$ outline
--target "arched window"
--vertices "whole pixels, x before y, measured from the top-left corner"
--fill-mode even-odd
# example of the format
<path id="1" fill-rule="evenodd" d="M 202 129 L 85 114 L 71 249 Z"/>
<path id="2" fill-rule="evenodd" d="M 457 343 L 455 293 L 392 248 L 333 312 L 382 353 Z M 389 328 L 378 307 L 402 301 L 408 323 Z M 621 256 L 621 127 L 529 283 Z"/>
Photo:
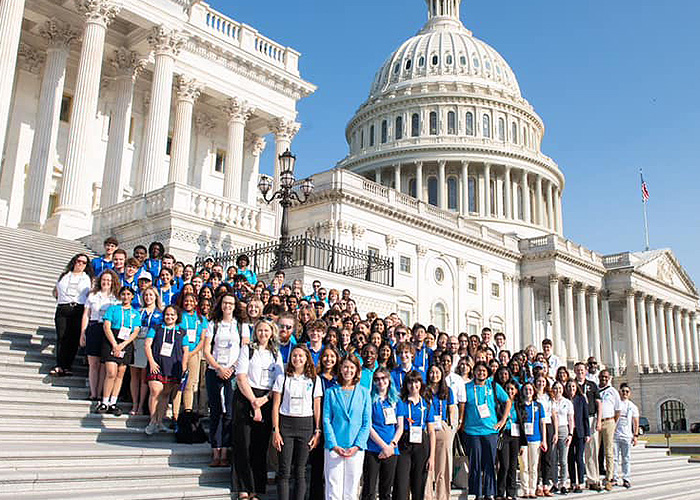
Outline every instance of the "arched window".
<path id="1" fill-rule="evenodd" d="M 485 114 L 483 116 L 482 133 L 483 137 L 488 138 L 492 137 L 491 136 L 491 127 L 490 116 Z"/>
<path id="2" fill-rule="evenodd" d="M 397 62 L 394 67 L 394 74 L 398 74 L 400 69 L 400 63 Z"/>
<path id="3" fill-rule="evenodd" d="M 456 127 L 456 115 L 454 111 L 449 111 L 447 115 L 447 133 L 450 135 L 456 135 L 457 132 Z"/>
<path id="4" fill-rule="evenodd" d="M 419 67 L 423 67 L 425 64 L 425 58 L 424 56 L 420 56 L 419 58 L 418 65 Z"/>
<path id="5" fill-rule="evenodd" d="M 469 206 L 468 209 L 470 213 L 476 213 L 478 210 L 477 205 L 478 201 L 477 194 L 477 178 L 469 176 L 468 181 L 468 188 L 469 192 L 468 201 Z"/>
<path id="6" fill-rule="evenodd" d="M 384 144 L 388 141 L 388 125 L 387 120 L 383 120 L 381 124 L 381 143 Z"/>
<path id="7" fill-rule="evenodd" d="M 402 139 L 403 133 L 403 123 L 402 116 L 397 116 L 395 122 L 395 139 L 398 140 Z"/>
<path id="8" fill-rule="evenodd" d="M 432 176 L 428 178 L 428 203 L 432 205 L 437 206 L 438 202 L 438 181 L 436 176 Z"/>
<path id="9" fill-rule="evenodd" d="M 467 62 L 466 57 L 463 55 L 461 55 L 460 58 L 460 65 L 462 66 L 466 66 Z"/>
<path id="10" fill-rule="evenodd" d="M 515 144 L 519 143 L 518 142 L 518 128 L 516 123 L 512 123 L 511 130 L 511 141 Z"/>
<path id="11" fill-rule="evenodd" d="M 375 126 L 371 124 L 369 134 L 370 134 L 369 141 L 369 146 L 372 147 L 375 145 Z"/>
<path id="12" fill-rule="evenodd" d="M 453 59 L 451 55 L 447 55 L 446 58 L 446 64 L 451 66 L 453 62 Z"/>
<path id="13" fill-rule="evenodd" d="M 687 430 L 686 410 L 682 402 L 675 400 L 670 400 L 663 403 L 660 409 L 661 415 L 662 429 L 665 431 L 683 431 Z"/>
<path id="14" fill-rule="evenodd" d="M 498 119 L 498 140 L 504 142 L 505 140 L 505 121 L 502 117 Z"/>
<path id="15" fill-rule="evenodd" d="M 432 322 L 438 330 L 443 331 L 447 330 L 447 315 L 445 306 L 441 302 L 437 302 L 433 308 L 433 320 Z"/>
<path id="16" fill-rule="evenodd" d="M 416 186 L 416 178 L 410 178 L 408 182 L 408 194 L 413 197 L 417 199 Z"/>
<path id="17" fill-rule="evenodd" d="M 406 60 L 405 67 L 406 70 L 410 70 L 412 65 L 412 61 L 413 60 L 410 59 Z"/>
<path id="18" fill-rule="evenodd" d="M 433 55 L 431 61 L 432 65 L 434 66 L 438 65 L 439 59 L 440 58 L 436 55 Z"/>
<path id="19" fill-rule="evenodd" d="M 472 112 L 467 112 L 466 115 L 465 119 L 465 123 L 466 135 L 471 136 L 475 135 L 474 134 L 474 116 Z"/>
<path id="20" fill-rule="evenodd" d="M 438 125 L 437 112 L 432 111 L 434 112 L 430 112 L 429 117 L 429 121 L 430 135 L 437 135 L 438 133 Z"/>
<path id="21" fill-rule="evenodd" d="M 458 210 L 458 183 L 456 177 L 449 177 L 447 180 L 447 208 L 450 210 Z"/>
<path id="22" fill-rule="evenodd" d="M 418 113 L 414 113 L 411 118 L 411 136 L 414 137 L 418 137 L 420 134 L 420 118 Z"/>

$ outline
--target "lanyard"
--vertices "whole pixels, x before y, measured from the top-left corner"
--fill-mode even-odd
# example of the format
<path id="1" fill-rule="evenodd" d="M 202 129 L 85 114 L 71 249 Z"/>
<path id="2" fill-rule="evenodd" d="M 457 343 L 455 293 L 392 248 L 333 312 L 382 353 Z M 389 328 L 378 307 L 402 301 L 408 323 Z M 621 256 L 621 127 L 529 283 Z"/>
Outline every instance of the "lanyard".
<path id="1" fill-rule="evenodd" d="M 475 403 L 478 407 L 479 404 L 478 399 L 478 394 L 476 389 L 477 385 L 477 384 L 474 383 L 473 386 Z M 483 404 L 486 404 L 486 400 L 488 396 L 486 385 L 484 385 L 485 391 L 485 403 Z"/>
<path id="2" fill-rule="evenodd" d="M 173 327 L 167 327 L 163 327 L 164 332 L 163 337 L 163 342 L 165 343 L 174 343 L 175 338 L 175 328 Z M 172 333 L 172 340 L 169 342 L 167 340 L 168 333 Z"/>
<path id="3" fill-rule="evenodd" d="M 125 325 L 125 318 L 124 313 L 126 309 L 122 305 L 121 316 L 121 325 L 119 326 L 124 327 Z M 132 317 L 130 313 L 128 316 L 129 320 L 129 324 L 127 328 L 132 329 Z"/>
<path id="4" fill-rule="evenodd" d="M 535 414 L 537 411 L 537 406 L 535 401 L 534 401 L 530 403 L 530 414 L 529 423 L 534 425 L 535 421 Z"/>
<path id="5" fill-rule="evenodd" d="M 142 324 L 144 320 L 144 315 L 146 319 L 146 325 L 144 325 L 148 328 L 151 328 L 151 321 L 153 316 L 155 312 L 155 308 L 154 311 L 150 313 L 146 310 L 143 311 L 142 316 Z"/>
<path id="6" fill-rule="evenodd" d="M 423 415 L 424 409 L 423 402 L 422 398 L 420 398 L 418 406 L 420 413 L 418 424 L 418 426 L 422 427 L 423 419 Z M 409 401 L 409 414 L 410 418 L 407 419 L 412 426 L 415 422 L 413 418 L 413 410 L 414 406 L 413 402 Z"/>

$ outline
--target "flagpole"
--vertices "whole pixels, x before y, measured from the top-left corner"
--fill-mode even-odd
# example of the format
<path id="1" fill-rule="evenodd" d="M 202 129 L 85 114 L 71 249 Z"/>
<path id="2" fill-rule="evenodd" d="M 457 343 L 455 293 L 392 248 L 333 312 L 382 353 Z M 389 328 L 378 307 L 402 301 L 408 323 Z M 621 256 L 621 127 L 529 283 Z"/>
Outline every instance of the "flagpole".
<path id="1" fill-rule="evenodd" d="M 650 247 L 649 242 L 649 232 L 648 228 L 647 209 L 647 202 L 643 200 L 644 225 L 645 227 L 645 237 L 646 251 L 649 251 Z"/>

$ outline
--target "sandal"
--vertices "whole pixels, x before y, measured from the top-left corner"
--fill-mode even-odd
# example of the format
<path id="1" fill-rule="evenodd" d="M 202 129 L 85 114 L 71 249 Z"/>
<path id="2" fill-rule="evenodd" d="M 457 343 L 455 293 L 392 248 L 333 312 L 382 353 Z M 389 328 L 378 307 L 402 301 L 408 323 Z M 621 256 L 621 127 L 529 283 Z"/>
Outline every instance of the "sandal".
<path id="1" fill-rule="evenodd" d="M 58 366 L 57 366 L 53 368 L 52 368 L 49 373 L 52 376 L 60 377 L 64 375 L 64 372 L 62 368 Z"/>

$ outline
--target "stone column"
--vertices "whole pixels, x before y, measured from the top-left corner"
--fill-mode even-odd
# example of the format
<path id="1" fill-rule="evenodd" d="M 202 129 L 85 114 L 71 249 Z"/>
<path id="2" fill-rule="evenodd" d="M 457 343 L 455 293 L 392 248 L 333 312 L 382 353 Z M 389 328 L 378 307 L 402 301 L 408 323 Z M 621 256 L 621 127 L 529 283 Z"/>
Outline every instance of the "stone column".
<path id="1" fill-rule="evenodd" d="M 250 148 L 252 153 L 253 160 L 250 175 L 247 181 L 247 192 L 245 187 L 244 191 L 248 193 L 245 200 L 248 205 L 255 206 L 256 204 L 258 190 L 257 186 L 259 175 L 259 167 L 260 157 L 266 146 L 266 142 L 264 138 L 259 136 L 256 136 L 252 139 Z"/>
<path id="2" fill-rule="evenodd" d="M 590 289 L 588 296 L 589 300 L 590 322 L 591 340 L 593 344 L 592 352 L 598 362 L 602 361 L 601 355 L 602 355 L 599 321 L 600 323 L 598 305 L 598 291 L 595 289 Z"/>
<path id="3" fill-rule="evenodd" d="M 374 174 L 376 183 L 381 185 L 382 183 L 382 169 L 380 168 L 375 168 Z"/>
<path id="4" fill-rule="evenodd" d="M 536 208 L 533 214 L 533 220 L 537 225 L 544 226 L 544 211 L 543 188 L 543 178 L 538 175 L 535 182 L 535 202 Z"/>
<path id="5" fill-rule="evenodd" d="M 523 326 L 522 330 L 523 338 L 523 348 L 526 346 L 534 343 L 533 312 L 533 304 L 534 300 L 533 291 L 533 278 L 527 277 L 521 280 L 522 293 L 521 294 L 523 311 L 522 316 Z"/>
<path id="6" fill-rule="evenodd" d="M 504 175 L 504 199 L 505 219 L 512 219 L 514 218 L 512 205 L 513 206 L 512 186 L 511 175 L 511 167 L 508 165 L 506 165 Z"/>
<path id="7" fill-rule="evenodd" d="M 415 181 L 416 189 L 416 197 L 419 201 L 423 201 L 423 162 L 419 161 L 415 162 L 416 176 L 416 183 Z"/>
<path id="8" fill-rule="evenodd" d="M 194 103 L 200 96 L 202 87 L 196 80 L 179 75 L 176 80 L 176 102 L 175 119 L 172 144 L 170 167 L 168 182 L 173 182 L 185 185 L 188 183 L 188 174 L 190 159 L 190 148 L 192 140 L 192 123 Z"/>
<path id="9" fill-rule="evenodd" d="M 66 157 L 58 207 L 46 226 L 47 232 L 72 239 L 87 235 L 90 231 L 90 217 L 92 207 L 90 179 L 88 172 L 90 159 L 86 153 L 91 143 L 96 140 L 95 126 L 102 69 L 102 62 L 107 26 L 121 9 L 113 0 L 76 0 L 77 9 L 86 16 L 86 25 L 83 38 L 73 101 Z"/>
<path id="10" fill-rule="evenodd" d="M 427 255 L 428 249 L 426 246 L 420 245 L 416 245 L 416 252 L 417 257 L 416 261 L 417 265 L 416 270 L 416 281 L 417 285 L 416 290 L 417 290 L 416 299 L 416 314 L 417 318 L 423 317 L 424 313 L 427 314 L 428 312 L 425 308 L 425 303 L 422 299 L 423 295 L 424 286 L 422 286 L 425 279 L 425 259 Z"/>
<path id="11" fill-rule="evenodd" d="M 637 332 L 635 302 L 635 292 L 632 290 L 625 290 L 626 302 L 626 316 L 627 336 L 628 352 L 630 355 L 627 362 L 627 366 L 628 370 L 635 366 L 638 370 L 639 364 L 639 348 Z"/>
<path id="12" fill-rule="evenodd" d="M 561 191 L 557 188 L 556 205 L 556 213 L 557 231 L 559 234 L 563 234 L 563 223 L 562 202 L 562 198 Z"/>
<path id="13" fill-rule="evenodd" d="M 610 315 L 609 296 L 609 292 L 604 292 L 601 296 L 602 329 L 603 344 L 604 352 L 604 359 L 603 361 L 606 367 L 615 372 L 613 349 Z"/>
<path id="14" fill-rule="evenodd" d="M 556 227 L 554 211 L 554 201 L 555 191 L 554 184 L 551 182 L 548 183 L 547 202 L 548 226 L 552 233 L 556 233 Z"/>
<path id="15" fill-rule="evenodd" d="M 21 222 L 19 227 L 40 231 L 42 222 L 46 219 L 48 206 L 48 192 L 53 172 L 53 162 L 59 125 L 61 103 L 65 80 L 66 64 L 71 44 L 79 35 L 71 26 L 55 19 L 47 20 L 40 30 L 40 35 L 48 41 L 48 46 L 36 119 L 36 126 L 32 146 Z"/>
<path id="16" fill-rule="evenodd" d="M 549 275 L 549 285 L 552 326 L 552 335 L 553 347 L 558 355 L 561 356 L 563 351 L 561 329 L 561 313 L 559 291 L 559 277 L 555 275 Z"/>
<path id="17" fill-rule="evenodd" d="M 490 268 L 484 265 L 481 266 L 482 284 L 482 317 L 484 326 L 488 325 L 490 316 L 490 296 L 491 292 L 490 287 Z"/>
<path id="18" fill-rule="evenodd" d="M 103 174 L 100 205 L 103 209 L 121 202 L 124 189 L 124 151 L 129 135 L 131 120 L 135 81 L 147 62 L 137 54 L 125 48 L 116 49 L 111 63 L 118 73 L 115 80 L 116 102 L 111 118 L 110 129 L 107 147 L 105 166 Z"/>
<path id="19" fill-rule="evenodd" d="M 659 353 L 657 331 L 656 311 L 654 299 L 648 296 L 644 299 L 646 310 L 649 338 L 650 362 L 651 364 L 650 371 L 656 372 L 660 371 Z M 648 300 L 649 304 L 645 304 Z"/>
<path id="20" fill-rule="evenodd" d="M 4 158 L 4 147 L 5 139 L 12 101 L 9 96 L 12 96 L 23 16 L 25 0 L 0 0 L 0 38 L 0 96 L 4 96 L 0 101 L 0 160 Z"/>
<path id="21" fill-rule="evenodd" d="M 280 180 L 281 168 L 279 162 L 279 156 L 283 154 L 286 150 L 291 149 L 291 142 L 298 132 L 302 124 L 283 118 L 277 118 L 273 123 L 271 127 L 275 135 L 274 185 L 274 189 L 278 189 Z"/>
<path id="22" fill-rule="evenodd" d="M 564 282 L 564 290 L 566 318 L 566 338 L 567 360 L 567 364 L 571 365 L 577 361 L 578 361 L 578 354 L 575 339 L 575 323 L 573 297 L 573 283 L 568 278 Z"/>
<path id="23" fill-rule="evenodd" d="M 461 209 L 460 211 L 461 215 L 469 215 L 469 188 L 468 171 L 469 161 L 462 161 L 461 164 L 462 196 Z"/>
<path id="24" fill-rule="evenodd" d="M 694 369 L 693 353 L 692 344 L 690 333 L 688 313 L 686 310 L 681 310 L 681 318 L 683 334 L 684 338 L 686 367 L 687 370 L 690 371 Z"/>
<path id="25" fill-rule="evenodd" d="M 689 316 L 689 328 L 690 332 L 693 355 L 693 369 L 696 370 L 700 369 L 700 346 L 698 340 L 698 334 L 696 320 L 696 316 L 694 312 L 690 312 L 688 316 Z"/>
<path id="26" fill-rule="evenodd" d="M 677 351 L 679 371 L 686 371 L 686 351 L 684 335 L 682 328 L 680 313 L 680 308 L 676 306 L 673 309 L 674 330 L 677 343 Z"/>
<path id="27" fill-rule="evenodd" d="M 638 335 L 640 351 L 640 372 L 644 373 L 649 371 L 650 362 L 648 340 L 647 324 L 646 321 L 647 317 L 645 307 L 645 299 L 643 294 L 636 295 L 637 317 L 639 324 Z"/>
<path id="28" fill-rule="evenodd" d="M 448 209 L 447 208 L 446 183 L 446 160 L 438 160 L 438 207 L 444 210 Z"/>
<path id="29" fill-rule="evenodd" d="M 661 365 L 665 371 L 671 371 L 671 368 L 666 328 L 666 324 L 663 301 L 656 301 L 656 315 L 658 323 L 658 339 L 657 339 L 661 356 Z"/>
<path id="30" fill-rule="evenodd" d="M 677 371 L 679 367 L 678 353 L 677 349 L 676 334 L 674 326 L 672 311 L 672 305 L 669 303 L 664 304 L 665 318 L 667 337 L 670 363 L 672 371 Z"/>
<path id="31" fill-rule="evenodd" d="M 175 58 L 178 54 L 185 40 L 177 32 L 169 30 L 163 26 L 156 26 L 148 37 L 148 41 L 154 51 L 155 61 L 151 91 L 150 107 L 145 129 L 142 150 L 142 167 L 141 192 L 145 194 L 164 186 L 168 179 L 165 162 L 169 128 Z"/>
<path id="32" fill-rule="evenodd" d="M 227 101 L 224 111 L 228 116 L 228 134 L 226 162 L 223 192 L 223 197 L 236 201 L 240 201 L 241 197 L 241 182 L 243 171 L 243 159 L 246 123 L 255 110 L 244 101 L 237 98 L 232 98 Z"/>
<path id="33" fill-rule="evenodd" d="M 490 164 L 486 163 L 484 167 L 484 217 L 491 217 L 492 214 L 491 209 L 491 196 L 490 183 L 491 175 Z"/>
<path id="34" fill-rule="evenodd" d="M 395 190 L 400 193 L 401 191 L 401 164 L 396 164 L 394 167 L 394 180 Z"/>
<path id="35" fill-rule="evenodd" d="M 581 283 L 577 291 L 577 295 L 578 323 L 580 339 L 579 346 L 579 355 L 581 360 L 587 359 L 590 354 L 589 346 L 587 314 L 586 309 L 586 302 L 585 298 L 586 292 L 585 286 Z"/>
<path id="36" fill-rule="evenodd" d="M 523 207 L 523 212 L 524 222 L 531 223 L 532 219 L 531 207 L 530 200 L 530 195 L 528 179 L 528 174 L 526 170 L 522 170 L 521 175 L 521 187 Z"/>

